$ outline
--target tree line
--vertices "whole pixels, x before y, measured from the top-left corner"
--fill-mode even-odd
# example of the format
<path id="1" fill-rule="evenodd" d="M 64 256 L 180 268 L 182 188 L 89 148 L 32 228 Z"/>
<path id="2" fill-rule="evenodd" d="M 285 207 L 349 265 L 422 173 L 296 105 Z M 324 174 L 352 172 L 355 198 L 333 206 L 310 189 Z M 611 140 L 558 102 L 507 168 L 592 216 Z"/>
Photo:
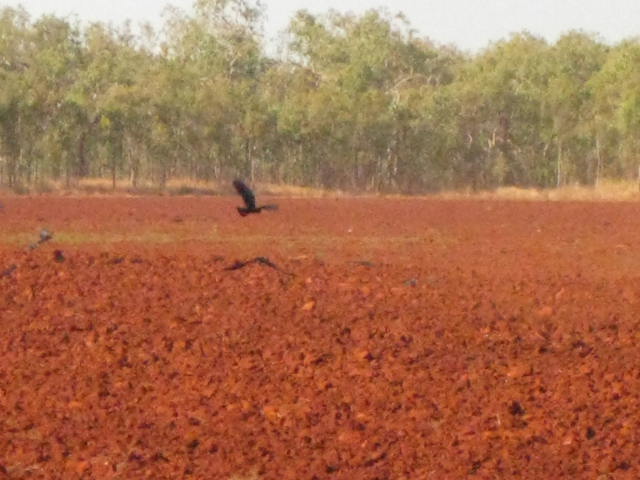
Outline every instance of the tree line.
<path id="1" fill-rule="evenodd" d="M 296 12 L 282 37 L 277 54 L 267 52 L 261 31 L 265 11 L 255 0 L 196 0 L 191 13 L 170 8 L 160 29 L 98 23 L 87 25 L 51 15 L 33 19 L 21 8 L 0 9 L 0 184 L 14 188 L 55 180 L 71 185 L 84 177 L 105 177 L 115 184 L 151 182 L 161 187 L 172 177 L 214 182 L 239 175 L 250 180 L 359 191 L 419 193 L 450 189 L 491 189 L 499 186 L 552 187 L 568 184 L 596 185 L 603 178 L 636 179 L 640 161 L 640 41 L 633 38 L 610 47 L 593 35 L 578 31 L 568 32 L 552 44 L 525 31 L 491 44 L 476 55 L 419 36 L 405 17 L 377 9 L 358 14 Z"/>

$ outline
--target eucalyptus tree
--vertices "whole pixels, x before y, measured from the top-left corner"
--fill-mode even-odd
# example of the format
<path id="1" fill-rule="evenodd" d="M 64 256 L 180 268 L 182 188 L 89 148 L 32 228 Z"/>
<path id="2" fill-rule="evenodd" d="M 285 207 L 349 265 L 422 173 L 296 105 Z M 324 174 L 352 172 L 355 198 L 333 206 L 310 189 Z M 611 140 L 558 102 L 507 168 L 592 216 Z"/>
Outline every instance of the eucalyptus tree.
<path id="1" fill-rule="evenodd" d="M 616 178 L 636 178 L 640 165 L 637 160 L 640 150 L 640 141 L 637 134 L 640 129 L 640 40 L 630 39 L 617 45 L 610 50 L 600 71 L 591 78 L 588 85 L 593 93 L 593 116 L 595 128 L 596 166 L 596 179 L 605 176 Z"/>
<path id="2" fill-rule="evenodd" d="M 600 71 L 607 57 L 607 47 L 601 43 L 592 35 L 574 31 L 563 35 L 552 47 L 548 56 L 548 61 L 551 65 L 551 72 L 545 97 L 549 114 L 552 120 L 556 161 L 556 187 L 569 182 L 593 183 L 597 169 L 597 149 L 594 127 L 593 107 L 594 95 L 590 81 Z"/>
<path id="3" fill-rule="evenodd" d="M 402 188 L 402 183 L 413 179 L 420 169 L 427 170 L 430 157 L 427 151 L 416 147 L 419 111 L 414 106 L 416 98 L 438 85 L 451 81 L 452 75 L 449 67 L 453 57 L 442 53 L 426 39 L 418 38 L 404 17 L 391 15 L 382 10 L 371 10 L 359 16 L 334 12 L 321 16 L 315 16 L 305 11 L 298 12 L 290 22 L 287 60 L 290 74 L 288 94 L 282 98 L 279 125 L 297 144 L 303 162 L 312 168 L 308 173 L 314 183 L 373 190 Z"/>
<path id="4" fill-rule="evenodd" d="M 456 99 L 451 108 L 457 108 L 458 132 L 452 157 L 456 177 L 473 188 L 489 188 L 503 184 L 518 185 L 540 185 L 547 180 L 549 169 L 547 164 L 545 135 L 548 127 L 544 111 L 544 94 L 549 72 L 545 61 L 549 48 L 544 40 L 527 33 L 512 35 L 510 39 L 497 42 L 466 62 L 451 88 L 450 97 Z"/>
<path id="5" fill-rule="evenodd" d="M 264 117 L 259 96 L 259 82 L 265 67 L 261 41 L 262 6 L 249 0 L 197 0 L 194 4 L 194 14 L 190 16 L 174 8 L 166 28 L 165 57 L 161 62 L 170 73 L 165 75 L 167 81 L 173 82 L 160 98 L 162 107 L 174 113 L 170 125 L 165 123 L 165 127 L 172 129 L 173 145 L 165 145 L 165 149 L 177 153 L 177 147 L 187 154 L 188 170 L 191 176 L 220 177 L 224 168 L 252 178 L 255 174 Z M 183 165 L 177 165 L 178 169 L 185 170 Z"/>
<path id="6" fill-rule="evenodd" d="M 35 21 L 30 29 L 31 63 L 22 76 L 27 85 L 26 98 L 27 104 L 23 105 L 23 115 L 31 115 L 31 130 L 24 138 L 25 145 L 30 145 L 30 174 L 27 180 L 34 180 L 34 176 L 44 179 L 65 177 L 69 181 L 73 173 L 77 129 L 81 112 L 66 101 L 67 94 L 82 67 L 82 51 L 80 30 L 78 26 L 58 17 L 46 16 Z"/>
<path id="7" fill-rule="evenodd" d="M 23 72 L 29 67 L 31 59 L 26 47 L 29 30 L 29 17 L 24 9 L 16 9 L 5 7 L 0 12 L 0 80 L 2 84 L 0 91 L 0 182 L 13 187 L 19 182 L 19 172 L 23 155 L 24 144 L 21 140 L 24 129 L 28 127 L 28 123 L 22 116 L 23 104 L 27 87 L 23 79 Z"/>

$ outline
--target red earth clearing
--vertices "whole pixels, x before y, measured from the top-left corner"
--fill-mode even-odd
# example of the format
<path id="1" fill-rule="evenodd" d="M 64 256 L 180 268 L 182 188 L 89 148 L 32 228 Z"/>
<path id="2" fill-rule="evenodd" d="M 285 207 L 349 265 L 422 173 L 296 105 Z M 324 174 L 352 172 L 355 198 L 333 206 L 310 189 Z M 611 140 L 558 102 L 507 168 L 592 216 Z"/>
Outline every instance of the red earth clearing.
<path id="1" fill-rule="evenodd" d="M 78 198 L 74 197 L 0 198 L 0 382 L 0 478 L 103 479 L 351 479 L 640 478 L 640 205 L 635 203 L 567 203 L 402 199 L 277 199 L 281 210 L 240 218 L 235 209 L 240 199 L 229 197 Z M 232 271 L 224 268 L 258 256 L 268 257 L 279 269 L 257 262 Z M 53 233 L 53 239 L 29 251 L 43 227 Z"/>

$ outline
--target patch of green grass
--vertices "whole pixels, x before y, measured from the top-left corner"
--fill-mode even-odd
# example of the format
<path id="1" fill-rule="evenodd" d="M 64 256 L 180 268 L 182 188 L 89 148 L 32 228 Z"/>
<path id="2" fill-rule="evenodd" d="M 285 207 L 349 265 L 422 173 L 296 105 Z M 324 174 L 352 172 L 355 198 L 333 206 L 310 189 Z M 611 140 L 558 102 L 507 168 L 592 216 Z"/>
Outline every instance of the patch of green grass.
<path id="1" fill-rule="evenodd" d="M 74 246 L 125 243 L 153 245 L 174 244 L 185 242 L 196 242 L 242 246 L 242 248 L 261 247 L 268 245 L 286 251 L 308 251 L 323 256 L 337 247 L 345 245 L 366 250 L 377 249 L 384 246 L 400 250 L 405 246 L 423 245 L 427 247 L 445 247 L 456 243 L 457 239 L 436 230 L 427 231 L 424 235 L 391 236 L 323 235 L 310 234 L 306 235 L 264 235 L 260 234 L 248 235 L 243 234 L 223 235 L 215 226 L 207 230 L 176 229 L 164 230 L 159 229 L 130 231 L 106 231 L 100 232 L 77 230 L 53 230 L 52 244 Z M 26 248 L 31 244 L 37 242 L 39 237 L 37 231 L 0 232 L 0 245 Z"/>
<path id="2" fill-rule="evenodd" d="M 214 232 L 193 234 L 177 231 L 146 231 L 126 233 L 120 232 L 104 232 L 100 233 L 77 231 L 54 231 L 52 242 L 57 244 L 72 245 L 94 244 L 105 243 L 119 243 L 123 242 L 134 243 L 159 244 L 172 243 L 184 241 L 208 241 L 219 240 L 215 229 Z M 37 233 L 29 232 L 13 232 L 11 233 L 0 233 L 0 244 L 15 246 L 24 245 L 25 247 L 39 240 Z"/>

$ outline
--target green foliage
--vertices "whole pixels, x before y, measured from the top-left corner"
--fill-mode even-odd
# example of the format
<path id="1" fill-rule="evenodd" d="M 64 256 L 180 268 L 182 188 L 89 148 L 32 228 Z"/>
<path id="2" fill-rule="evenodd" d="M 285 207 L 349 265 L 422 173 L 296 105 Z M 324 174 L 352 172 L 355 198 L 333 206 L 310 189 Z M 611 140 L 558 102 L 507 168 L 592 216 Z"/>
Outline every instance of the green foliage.
<path id="1" fill-rule="evenodd" d="M 263 8 L 256 0 L 195 0 L 193 14 L 172 9 L 161 33 L 148 28 L 135 35 L 126 24 L 117 28 L 98 23 L 84 27 L 50 15 L 32 21 L 23 9 L 2 8 L 0 17 L 0 184 L 16 187 L 71 183 L 84 176 L 109 178 L 111 182 L 153 183 L 162 189 L 172 177 L 206 181 L 239 175 L 254 180 L 353 190 L 415 193 L 455 188 L 487 189 L 505 185 L 544 187 L 578 183 L 592 185 L 604 177 L 631 179 L 637 175 L 640 150 L 640 43 L 632 39 L 610 48 L 583 32 L 568 32 L 553 45 L 525 31 L 493 44 L 473 57 L 417 36 L 405 17 L 374 9 L 358 15 L 329 12 L 318 16 L 302 10 L 292 17 L 280 57 L 271 59 L 265 52 L 262 36 Z"/>

